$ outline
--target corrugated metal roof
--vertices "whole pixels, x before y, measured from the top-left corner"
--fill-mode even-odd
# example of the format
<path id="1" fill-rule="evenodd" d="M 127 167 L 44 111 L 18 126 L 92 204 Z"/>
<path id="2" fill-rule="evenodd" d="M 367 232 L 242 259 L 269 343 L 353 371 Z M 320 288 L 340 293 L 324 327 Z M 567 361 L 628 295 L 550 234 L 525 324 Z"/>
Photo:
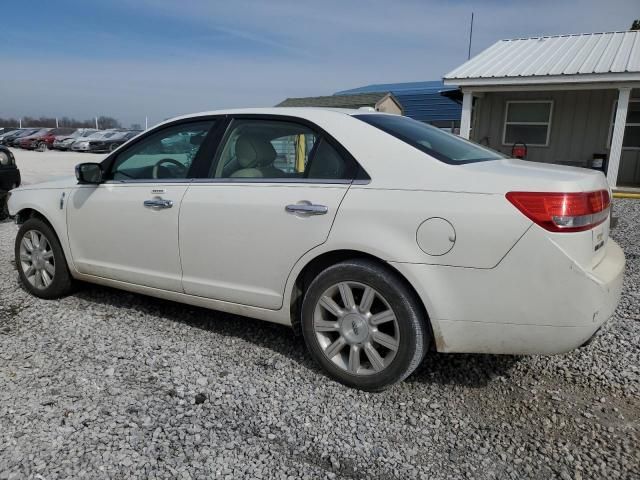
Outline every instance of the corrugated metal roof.
<path id="1" fill-rule="evenodd" d="M 411 82 L 384 84 L 375 84 L 338 92 L 334 95 L 339 96 L 373 92 L 391 92 L 402 106 L 404 115 L 417 120 L 426 122 L 439 121 L 453 121 L 460 120 L 461 112 L 460 104 L 440 94 L 441 91 L 455 90 L 456 87 L 442 85 L 442 81 L 424 81 L 420 82 Z"/>
<path id="2" fill-rule="evenodd" d="M 357 108 L 369 106 L 374 107 L 376 103 L 383 99 L 390 92 L 375 92 L 371 93 L 366 93 L 341 96 L 342 97 L 334 96 L 303 97 L 297 98 L 288 98 L 275 106 L 282 107 L 322 107 L 345 108 Z"/>
<path id="3" fill-rule="evenodd" d="M 640 31 L 628 31 L 624 32 L 612 32 L 502 40 L 496 43 L 462 65 L 445 75 L 445 80 L 522 77 L 534 77 L 591 74 L 640 73 Z"/>

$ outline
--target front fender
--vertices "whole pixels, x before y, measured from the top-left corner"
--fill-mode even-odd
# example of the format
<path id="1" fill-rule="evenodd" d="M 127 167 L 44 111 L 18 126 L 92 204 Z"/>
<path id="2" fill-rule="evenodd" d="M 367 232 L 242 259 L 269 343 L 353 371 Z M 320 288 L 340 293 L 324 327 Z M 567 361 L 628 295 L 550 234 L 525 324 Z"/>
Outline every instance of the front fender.
<path id="1" fill-rule="evenodd" d="M 11 216 L 17 216 L 19 224 L 23 222 L 27 219 L 22 216 L 28 212 L 30 216 L 34 213 L 45 219 L 51 226 L 55 232 L 61 245 L 70 270 L 72 273 L 76 271 L 69 246 L 66 217 L 66 204 L 72 190 L 70 187 L 65 189 L 31 189 L 27 190 L 19 189 L 13 190 L 9 198 L 8 205 L 9 212 Z"/>

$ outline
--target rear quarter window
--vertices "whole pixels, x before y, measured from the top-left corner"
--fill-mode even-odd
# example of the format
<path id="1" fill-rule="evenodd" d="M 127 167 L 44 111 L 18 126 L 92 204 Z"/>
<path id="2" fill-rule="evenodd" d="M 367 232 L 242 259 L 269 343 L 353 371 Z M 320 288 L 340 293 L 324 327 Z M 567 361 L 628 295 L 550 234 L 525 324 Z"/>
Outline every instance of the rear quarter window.
<path id="1" fill-rule="evenodd" d="M 507 157 L 500 153 L 493 150 L 421 122 L 399 115 L 365 114 L 363 115 L 355 115 L 354 117 L 387 133 L 443 162 L 451 164 L 461 164 L 502 159 Z"/>

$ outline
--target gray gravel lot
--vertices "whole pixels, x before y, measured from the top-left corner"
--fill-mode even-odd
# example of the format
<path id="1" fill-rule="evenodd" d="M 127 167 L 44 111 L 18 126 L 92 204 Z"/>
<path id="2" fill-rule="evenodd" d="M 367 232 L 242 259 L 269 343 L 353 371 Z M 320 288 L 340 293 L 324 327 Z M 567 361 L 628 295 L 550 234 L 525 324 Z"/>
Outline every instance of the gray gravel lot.
<path id="1" fill-rule="evenodd" d="M 84 286 L 74 295 L 59 301 L 42 301 L 30 296 L 18 286 L 12 251 L 16 227 L 10 223 L 0 224 L 0 479 L 125 478 L 472 478 L 606 479 L 640 478 L 640 201 L 616 200 L 615 211 L 620 220 L 612 235 L 624 248 L 628 261 L 623 299 L 612 321 L 590 346 L 566 355 L 547 357 L 429 354 L 421 368 L 405 382 L 380 395 L 354 391 L 330 380 L 312 364 L 302 342 L 284 327 L 94 286 Z"/>

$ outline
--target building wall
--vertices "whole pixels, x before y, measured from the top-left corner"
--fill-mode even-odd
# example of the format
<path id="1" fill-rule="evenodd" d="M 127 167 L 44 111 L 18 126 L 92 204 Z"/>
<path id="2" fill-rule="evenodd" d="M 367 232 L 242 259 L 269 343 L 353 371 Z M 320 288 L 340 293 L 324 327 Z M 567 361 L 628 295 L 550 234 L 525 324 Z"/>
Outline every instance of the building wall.
<path id="1" fill-rule="evenodd" d="M 549 145 L 545 147 L 528 147 L 527 159 L 540 162 L 568 164 L 587 165 L 595 153 L 608 153 L 608 145 L 609 127 L 614 104 L 618 94 L 616 90 L 578 90 L 574 91 L 509 92 L 486 93 L 475 101 L 472 135 L 473 139 L 510 155 L 512 145 L 503 145 L 502 141 L 507 101 L 520 100 L 553 100 Z"/>
<path id="2" fill-rule="evenodd" d="M 394 102 L 391 98 L 387 96 L 387 97 L 383 99 L 375 105 L 375 109 L 381 112 L 402 115 L 402 110 L 398 106 L 396 102 Z"/>

